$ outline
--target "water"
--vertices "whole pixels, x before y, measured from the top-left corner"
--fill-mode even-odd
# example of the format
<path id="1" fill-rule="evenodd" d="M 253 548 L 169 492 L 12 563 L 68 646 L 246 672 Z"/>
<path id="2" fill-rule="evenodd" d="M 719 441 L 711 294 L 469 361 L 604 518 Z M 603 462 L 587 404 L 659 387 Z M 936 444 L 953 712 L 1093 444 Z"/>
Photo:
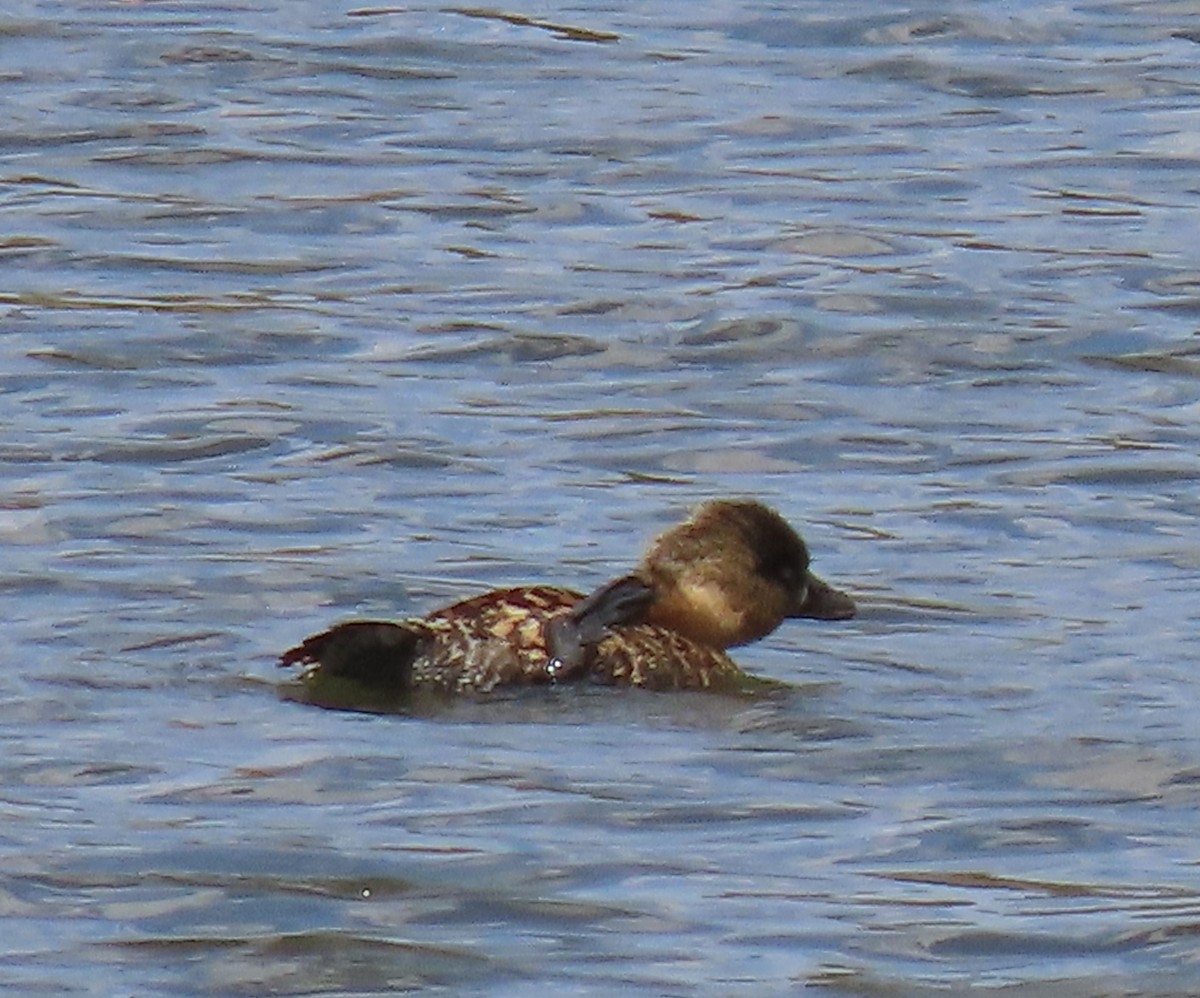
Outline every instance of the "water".
<path id="1" fill-rule="evenodd" d="M 0 353 L 0 580 L 8 655 L 0 730 L 0 989 L 16 994 L 858 995 L 1190 995 L 1200 987 L 1200 856 L 1194 831 L 1200 769 L 1195 680 L 1200 260 L 1195 252 L 1198 56 L 1192 4 L 619 4 L 523 8 L 15 2 L 0 17 Z M 807 535 L 822 575 L 861 601 L 851 624 L 792 623 L 737 659 L 795 689 L 760 702 L 602 690 L 533 691 L 404 718 L 327 712 L 290 702 L 273 658 L 301 636 L 345 616 L 415 614 L 492 584 L 538 580 L 588 588 L 629 567 L 645 540 L 698 499 L 750 493 L 777 505 Z"/>

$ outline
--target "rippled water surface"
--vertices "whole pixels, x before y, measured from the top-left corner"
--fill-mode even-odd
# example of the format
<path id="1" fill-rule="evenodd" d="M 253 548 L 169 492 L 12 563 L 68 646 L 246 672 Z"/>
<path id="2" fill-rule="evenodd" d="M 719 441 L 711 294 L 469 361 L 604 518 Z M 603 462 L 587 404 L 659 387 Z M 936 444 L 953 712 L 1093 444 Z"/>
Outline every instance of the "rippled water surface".
<path id="1" fill-rule="evenodd" d="M 1193 995 L 1200 986 L 1200 697 L 1197 692 L 1200 369 L 1200 34 L 1195 3 L 615 3 L 494 7 L 11 1 L 0 16 L 0 540 L 6 667 L 0 675 L 0 990 L 15 994 L 897 995 Z M 493 584 L 537 580 L 588 588 L 628 568 L 647 539 L 703 497 L 760 495 L 804 530 L 823 576 L 855 593 L 862 611 L 852 623 L 794 622 L 737 657 L 793 689 L 762 701 L 591 689 L 534 691 L 399 717 L 324 711 L 291 701 L 274 658 L 295 639 L 345 616 L 416 614 Z"/>

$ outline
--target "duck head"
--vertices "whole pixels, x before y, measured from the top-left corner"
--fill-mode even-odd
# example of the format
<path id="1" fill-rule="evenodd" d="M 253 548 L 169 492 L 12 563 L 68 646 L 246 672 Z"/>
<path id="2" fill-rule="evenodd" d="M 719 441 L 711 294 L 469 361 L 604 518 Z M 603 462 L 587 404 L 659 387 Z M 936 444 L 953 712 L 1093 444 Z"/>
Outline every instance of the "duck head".
<path id="1" fill-rule="evenodd" d="M 645 621 L 673 630 L 706 645 L 722 649 L 753 641 L 775 630 L 786 618 L 805 617 L 828 620 L 849 619 L 857 611 L 851 598 L 818 578 L 809 570 L 810 556 L 804 541 L 778 513 L 754 500 L 713 500 L 698 507 L 685 522 L 664 532 L 652 543 L 634 575 L 653 593 L 645 608 Z"/>

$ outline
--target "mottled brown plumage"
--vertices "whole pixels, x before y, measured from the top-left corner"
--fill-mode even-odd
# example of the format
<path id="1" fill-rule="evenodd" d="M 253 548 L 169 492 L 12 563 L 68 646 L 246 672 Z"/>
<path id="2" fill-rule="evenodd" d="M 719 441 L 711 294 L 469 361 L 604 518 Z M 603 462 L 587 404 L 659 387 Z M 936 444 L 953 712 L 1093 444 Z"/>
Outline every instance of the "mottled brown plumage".
<path id="1" fill-rule="evenodd" d="M 554 680 L 546 626 L 549 621 L 565 614 L 583 598 L 579 593 L 548 586 L 531 586 L 492 591 L 443 608 L 425 617 L 395 623 L 358 621 L 341 624 L 308 639 L 282 656 L 281 665 L 306 664 L 305 679 L 313 679 L 324 669 L 347 678 L 392 689 L 426 686 L 447 692 L 487 692 L 500 685 L 549 683 Z"/>
<path id="2" fill-rule="evenodd" d="M 735 691 L 755 684 L 725 653 L 725 648 L 762 638 L 788 617 L 843 619 L 854 615 L 854 602 L 810 573 L 806 545 L 775 511 L 750 500 L 718 500 L 701 505 L 688 520 L 657 537 L 635 572 L 608 584 L 587 597 L 571 590 L 539 585 L 491 591 L 418 618 L 395 623 L 363 621 L 345 623 L 307 639 L 281 656 L 281 665 L 305 665 L 304 682 L 314 691 L 333 680 L 348 681 L 387 695 L 423 688 L 453 693 L 486 692 L 507 685 L 579 681 L 662 690 L 705 689 Z"/>

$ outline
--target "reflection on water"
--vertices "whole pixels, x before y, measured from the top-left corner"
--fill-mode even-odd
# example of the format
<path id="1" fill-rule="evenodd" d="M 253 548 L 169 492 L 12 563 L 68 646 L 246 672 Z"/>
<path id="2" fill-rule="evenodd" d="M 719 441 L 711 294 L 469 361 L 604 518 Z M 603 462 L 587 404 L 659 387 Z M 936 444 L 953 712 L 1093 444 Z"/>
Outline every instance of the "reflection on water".
<path id="1" fill-rule="evenodd" d="M 1190 647 L 1197 628 L 1197 274 L 1185 223 L 1194 197 L 1196 40 L 1163 4 L 945 8 L 654 4 L 552 11 L 431 6 L 217 10 L 205 6 L 101 3 L 69 11 L 27 0 L 0 16 L 6 131 L 0 146 L 0 463 L 5 616 L 0 987 L 13 993 L 315 994 L 438 990 L 456 994 L 836 994 L 1193 994 L 1200 908 L 1195 825 L 1200 754 Z M 332 618 L 414 614 L 488 585 L 536 580 L 589 588 L 632 564 L 645 540 L 699 498 L 755 494 L 780 507 L 810 540 L 821 573 L 854 591 L 863 612 L 850 624 L 793 623 L 737 658 L 793 689 L 758 701 L 606 690 L 534 691 L 386 717 L 316 710 L 287 700 L 274 656 Z"/>

